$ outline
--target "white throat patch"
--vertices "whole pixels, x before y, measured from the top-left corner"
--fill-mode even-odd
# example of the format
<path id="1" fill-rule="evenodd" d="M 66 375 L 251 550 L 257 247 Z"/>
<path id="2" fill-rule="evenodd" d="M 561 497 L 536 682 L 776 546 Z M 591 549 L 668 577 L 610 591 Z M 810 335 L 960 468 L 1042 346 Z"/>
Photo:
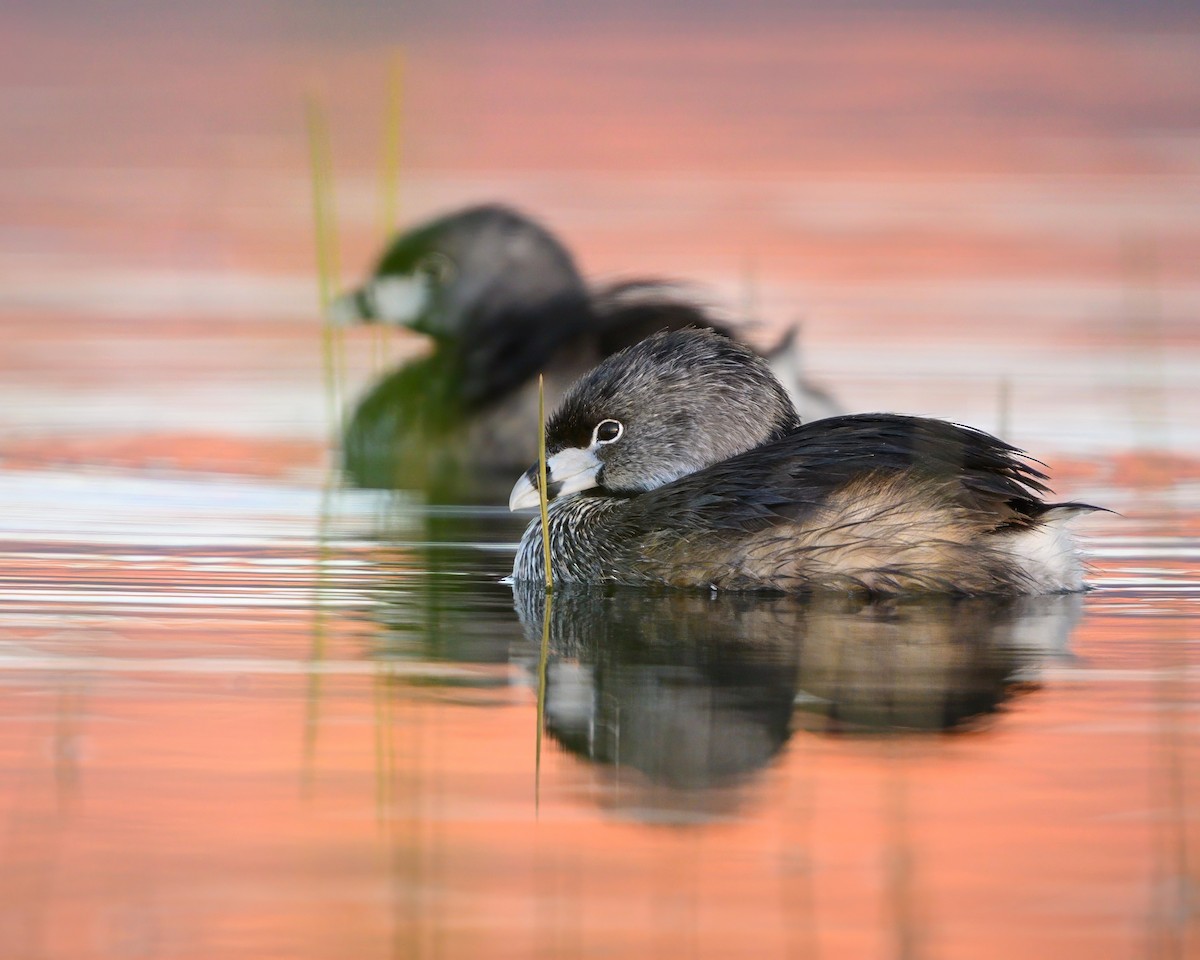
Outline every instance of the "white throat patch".
<path id="1" fill-rule="evenodd" d="M 364 288 L 364 295 L 373 308 L 374 314 L 380 322 L 397 325 L 410 325 L 420 317 L 428 302 L 430 295 L 428 276 L 421 274 L 408 276 L 388 276 L 375 279 Z"/>

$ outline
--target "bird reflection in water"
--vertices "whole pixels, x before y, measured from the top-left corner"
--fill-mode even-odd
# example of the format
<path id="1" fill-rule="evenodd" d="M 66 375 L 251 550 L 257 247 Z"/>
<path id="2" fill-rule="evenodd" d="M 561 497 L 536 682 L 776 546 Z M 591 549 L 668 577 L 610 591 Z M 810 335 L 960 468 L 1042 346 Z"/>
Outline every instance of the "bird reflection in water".
<path id="1" fill-rule="evenodd" d="M 729 793 L 769 765 L 797 729 L 826 734 L 915 734 L 976 728 L 1034 680 L 1042 661 L 1064 653 L 1081 605 L 1078 594 L 1011 599 L 934 597 L 883 600 L 837 594 L 800 596 L 569 586 L 552 593 L 544 693 L 546 733 L 568 751 L 602 766 L 640 797 L 625 797 L 645 817 L 666 805 L 679 813 L 681 794 L 720 793 L 715 809 L 729 806 Z M 538 585 L 514 584 L 515 602 L 527 642 L 541 647 L 546 594 Z M 684 800 L 683 808 L 713 812 L 714 805 Z"/>

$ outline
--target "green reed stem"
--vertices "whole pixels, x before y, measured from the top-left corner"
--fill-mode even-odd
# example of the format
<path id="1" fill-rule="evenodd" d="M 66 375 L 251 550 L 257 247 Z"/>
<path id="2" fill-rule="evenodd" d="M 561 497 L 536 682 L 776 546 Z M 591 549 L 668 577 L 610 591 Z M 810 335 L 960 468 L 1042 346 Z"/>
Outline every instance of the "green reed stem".
<path id="1" fill-rule="evenodd" d="M 317 95 L 311 94 L 305 103 L 311 165 L 314 241 L 317 265 L 319 306 L 321 313 L 323 371 L 330 425 L 337 422 L 341 365 L 339 361 L 340 336 L 330 323 L 328 311 L 337 284 L 338 268 L 333 216 L 329 138 L 323 110 Z M 312 667 L 307 680 L 303 752 L 302 786 L 306 794 L 311 790 L 315 777 L 322 691 L 322 675 L 318 667 L 325 659 L 329 629 L 329 609 L 326 600 L 332 550 L 329 541 L 329 528 L 337 482 L 331 468 L 323 479 L 318 516 L 316 570 L 314 585 L 313 614 L 309 660 Z"/>
<path id="2" fill-rule="evenodd" d="M 381 164 L 379 226 L 382 237 L 386 240 L 397 227 L 399 203 L 399 178 L 402 152 L 403 118 L 403 55 L 397 50 L 392 60 L 389 72 L 387 105 L 385 117 L 383 151 Z"/>
<path id="3" fill-rule="evenodd" d="M 336 239 L 332 181 L 332 166 L 328 126 L 323 107 L 316 94 L 310 94 L 305 102 L 310 154 L 314 227 L 314 242 L 316 254 L 319 304 L 322 320 L 322 355 L 324 376 L 331 423 L 336 423 L 340 396 L 341 366 L 341 337 L 329 319 L 329 307 L 336 293 L 340 272 Z"/>
<path id="4" fill-rule="evenodd" d="M 396 50 L 391 60 L 388 75 L 378 198 L 378 227 L 383 245 L 388 244 L 399 220 L 399 193 L 403 138 L 403 69 L 404 63 L 402 51 Z M 387 363 L 395 330 L 385 323 L 373 324 L 372 350 L 373 368 L 378 373 Z"/>
<path id="5" fill-rule="evenodd" d="M 538 402 L 539 446 L 539 482 L 538 486 L 546 586 L 548 592 L 553 590 L 553 579 L 551 567 L 551 554 L 548 513 L 546 440 L 545 427 L 544 376 L 539 373 Z"/>
<path id="6" fill-rule="evenodd" d="M 545 715 L 545 699 L 550 627 L 553 597 L 548 591 L 544 597 L 543 624 L 538 669 L 537 710 L 537 719 L 535 757 L 535 818 L 540 812 L 540 766 Z"/>
<path id="7" fill-rule="evenodd" d="M 544 385 L 544 376 L 539 374 L 538 394 L 539 454 L 538 466 L 539 472 L 538 488 L 546 587 L 542 633 L 538 672 L 537 726 L 535 756 L 535 817 L 540 813 L 540 766 L 545 707 L 546 674 L 548 655 L 553 583 L 549 530 L 548 507 Z"/>

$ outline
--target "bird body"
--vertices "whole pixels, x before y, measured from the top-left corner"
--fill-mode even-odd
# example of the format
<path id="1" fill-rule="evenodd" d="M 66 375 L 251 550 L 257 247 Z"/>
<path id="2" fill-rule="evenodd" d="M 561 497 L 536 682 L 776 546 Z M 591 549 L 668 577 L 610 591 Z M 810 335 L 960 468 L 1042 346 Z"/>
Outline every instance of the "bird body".
<path id="1" fill-rule="evenodd" d="M 877 593 L 1034 594 L 1082 589 L 1082 567 L 1064 521 L 1092 506 L 1045 503 L 1045 474 L 1011 445 L 978 430 L 927 418 L 880 414 L 834 417 L 802 425 L 763 361 L 737 343 L 704 331 L 679 331 L 654 337 L 605 361 L 573 388 L 547 426 L 550 550 L 555 581 L 794 591 L 828 589 Z M 524 535 L 513 566 L 515 580 L 544 578 L 540 525 L 533 522 Z M 509 506 L 533 505 L 537 495 L 533 474 L 528 472 L 515 487 Z"/>
<path id="2" fill-rule="evenodd" d="M 343 432 L 343 458 L 347 474 L 357 485 L 371 487 L 428 487 L 448 497 L 490 472 L 518 469 L 533 455 L 537 421 L 536 374 L 544 373 L 551 403 L 605 357 L 656 332 L 692 326 L 732 331 L 666 282 L 634 280 L 589 289 L 565 246 L 543 226 L 503 205 L 470 207 L 420 226 L 396 239 L 382 255 L 369 281 L 336 301 L 330 312 L 336 322 L 380 322 L 406 327 L 431 337 L 431 355 L 410 361 L 381 379 L 360 399 Z M 831 399 L 798 376 L 794 338 L 788 335 L 771 353 L 788 372 L 788 387 L 810 417 L 837 412 Z"/>

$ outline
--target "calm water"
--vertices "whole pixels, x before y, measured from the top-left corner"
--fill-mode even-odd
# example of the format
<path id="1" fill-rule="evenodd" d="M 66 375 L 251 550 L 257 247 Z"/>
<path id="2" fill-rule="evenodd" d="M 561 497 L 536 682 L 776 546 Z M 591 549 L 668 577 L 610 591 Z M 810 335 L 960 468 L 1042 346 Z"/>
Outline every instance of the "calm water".
<path id="1" fill-rule="evenodd" d="M 619 591 L 561 590 L 547 614 L 540 592 L 517 594 L 501 582 L 523 521 L 492 509 L 424 509 L 401 497 L 262 480 L 197 478 L 115 471 L 10 471 L 2 482 L 13 522 L 4 537 L 0 617 L 0 765 L 5 957 L 809 956 L 1185 956 L 1194 943 L 1197 754 L 1197 539 L 1190 505 L 1169 534 L 1151 520 L 1112 522 L 1093 549 L 1098 589 L 1082 598 L 882 604 Z"/>
<path id="2" fill-rule="evenodd" d="M 609 4 L 602 18 L 548 23 L 544 5 L 488 0 L 477 21 L 458 6 L 344 4 L 119 5 L 100 21 L 86 4 L 61 0 L 6 10 L 0 44 L 0 566 L 0 960 L 195 958 L 757 957 L 1186 959 L 1200 953 L 1200 500 L 1200 46 L 1195 15 L 1168 3 L 1135 10 L 1012 3 L 899 15 L 863 3 L 841 16 L 816 5 Z M 550 607 L 503 584 L 525 518 L 342 489 L 331 466 L 339 416 L 373 377 L 420 344 L 355 330 L 330 371 L 319 347 L 303 102 L 317 90 L 331 117 L 345 281 L 367 269 L 380 240 L 379 146 L 396 43 L 404 43 L 404 124 L 398 211 L 405 222 L 472 202 L 502 199 L 542 216 L 571 245 L 587 275 L 694 277 L 731 310 L 760 319 L 763 343 L 800 318 L 809 369 L 851 409 L 933 414 L 998 432 L 1050 464 L 1058 494 L 1118 510 L 1080 523 L 1096 589 L 1083 597 L 956 605 L 561 591 Z"/>

